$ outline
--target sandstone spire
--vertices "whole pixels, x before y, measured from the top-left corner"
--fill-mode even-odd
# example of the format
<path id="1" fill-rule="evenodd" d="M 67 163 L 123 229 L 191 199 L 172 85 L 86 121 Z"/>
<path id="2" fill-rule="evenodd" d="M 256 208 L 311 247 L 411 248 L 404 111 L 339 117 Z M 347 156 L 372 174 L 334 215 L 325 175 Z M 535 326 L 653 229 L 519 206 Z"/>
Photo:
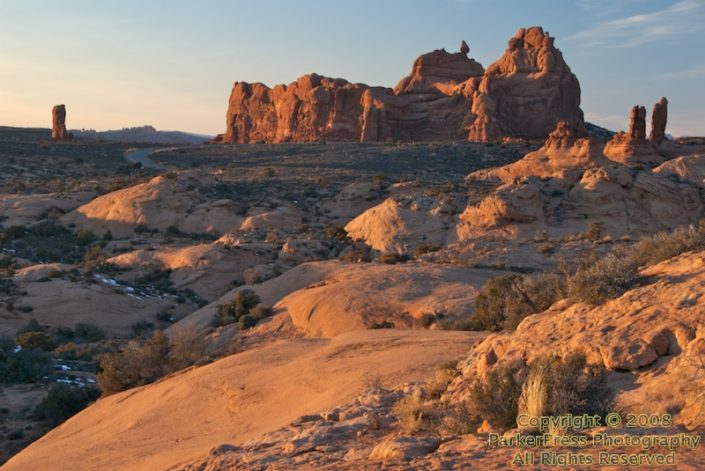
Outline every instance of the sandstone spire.
<path id="1" fill-rule="evenodd" d="M 51 136 L 53 140 L 66 140 L 68 136 L 67 137 L 65 122 L 66 117 L 66 113 L 65 104 L 55 105 L 52 110 L 52 132 Z"/>
<path id="2" fill-rule="evenodd" d="M 649 137 L 649 142 L 653 145 L 657 147 L 662 143 L 665 138 L 665 132 L 667 121 L 667 112 L 668 100 L 663 96 L 654 106 L 653 108 L 651 124 L 651 131 Z"/>
<path id="3" fill-rule="evenodd" d="M 466 55 L 469 53 L 470 49 L 468 45 L 465 40 L 462 40 L 460 46 L 460 52 L 461 54 Z"/>
<path id="4" fill-rule="evenodd" d="M 633 107 L 630 114 L 629 135 L 633 142 L 643 142 L 646 138 L 646 108 L 638 105 Z"/>

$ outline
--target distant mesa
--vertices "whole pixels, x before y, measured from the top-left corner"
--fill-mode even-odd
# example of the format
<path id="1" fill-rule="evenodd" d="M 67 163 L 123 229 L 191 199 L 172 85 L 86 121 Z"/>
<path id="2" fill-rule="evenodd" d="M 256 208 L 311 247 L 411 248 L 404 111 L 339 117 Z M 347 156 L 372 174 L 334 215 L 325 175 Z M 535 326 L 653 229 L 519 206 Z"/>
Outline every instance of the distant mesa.
<path id="1" fill-rule="evenodd" d="M 71 140 L 74 136 L 66 131 L 66 109 L 64 104 L 59 105 L 55 105 L 52 109 L 52 132 L 51 136 L 53 140 L 62 141 Z"/>
<path id="2" fill-rule="evenodd" d="M 519 28 L 501 58 L 486 69 L 468 55 L 470 48 L 465 41 L 461 42 L 458 53 L 449 53 L 442 48 L 422 55 L 415 60 L 410 74 L 402 79 L 395 88 L 377 87 L 311 74 L 302 77 L 288 85 L 277 85 L 272 88 L 260 83 L 235 82 L 229 99 L 225 133 L 216 138 L 216 142 L 232 143 L 269 142 L 309 142 L 322 140 L 375 142 L 391 140 L 400 141 L 431 141 L 442 140 L 499 141 L 505 138 L 545 139 L 560 120 L 564 121 L 579 134 L 586 132 L 583 114 L 580 108 L 580 85 L 554 44 L 554 39 L 540 27 Z"/>

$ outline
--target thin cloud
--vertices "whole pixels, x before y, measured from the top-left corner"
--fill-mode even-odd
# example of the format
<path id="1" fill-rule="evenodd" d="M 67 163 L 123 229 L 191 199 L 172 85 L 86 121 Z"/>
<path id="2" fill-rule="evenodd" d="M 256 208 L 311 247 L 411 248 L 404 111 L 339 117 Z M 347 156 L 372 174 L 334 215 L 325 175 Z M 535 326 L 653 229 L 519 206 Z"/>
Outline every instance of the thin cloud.
<path id="1" fill-rule="evenodd" d="M 655 79 L 664 80 L 681 80 L 696 79 L 705 78 L 705 64 L 699 64 L 687 69 L 674 71 L 661 74 L 652 77 Z"/>
<path id="2" fill-rule="evenodd" d="M 653 12 L 633 15 L 601 23 L 573 35 L 569 40 L 577 42 L 587 48 L 597 48 L 606 46 L 627 48 L 634 47 L 656 41 L 678 37 L 686 34 L 699 31 L 705 28 L 705 0 L 681 0 L 664 9 Z"/>

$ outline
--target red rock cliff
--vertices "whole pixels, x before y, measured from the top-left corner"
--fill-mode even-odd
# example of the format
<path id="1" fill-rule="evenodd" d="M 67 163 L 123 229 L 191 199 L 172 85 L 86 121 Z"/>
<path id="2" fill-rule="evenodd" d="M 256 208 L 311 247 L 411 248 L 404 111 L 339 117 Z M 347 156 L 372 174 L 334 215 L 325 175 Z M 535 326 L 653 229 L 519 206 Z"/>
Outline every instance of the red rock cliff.
<path id="1" fill-rule="evenodd" d="M 458 53 L 449 53 L 442 49 L 425 54 L 416 59 L 410 74 L 401 80 L 394 89 L 356 84 L 312 74 L 301 77 L 296 82 L 271 88 L 259 83 L 235 82 L 231 93 L 226 119 L 226 131 L 220 140 L 228 143 L 269 142 L 308 142 L 323 139 L 342 141 L 427 140 L 454 140 L 495 141 L 507 136 L 523 138 L 545 138 L 561 119 L 580 134 L 584 125 L 580 102 L 580 86 L 550 36 L 539 27 L 518 30 L 503 56 L 486 70 L 468 55 L 470 47 L 463 40 Z"/>

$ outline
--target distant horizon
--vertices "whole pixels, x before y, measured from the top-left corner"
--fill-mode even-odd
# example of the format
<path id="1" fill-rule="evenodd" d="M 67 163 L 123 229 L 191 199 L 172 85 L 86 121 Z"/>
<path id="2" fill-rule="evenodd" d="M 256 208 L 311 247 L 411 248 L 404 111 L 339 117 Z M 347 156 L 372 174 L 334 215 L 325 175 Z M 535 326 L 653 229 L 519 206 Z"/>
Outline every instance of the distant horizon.
<path id="1" fill-rule="evenodd" d="M 289 84 L 308 72 L 376 86 L 392 87 L 411 70 L 415 57 L 438 48 L 456 52 L 461 39 L 470 43 L 470 55 L 486 68 L 501 56 L 511 35 L 520 27 L 539 25 L 556 37 L 556 45 L 582 85 L 581 105 L 587 121 L 614 131 L 626 130 L 632 105 L 641 104 L 649 110 L 662 95 L 670 99 L 668 133 L 677 136 L 705 136 L 705 60 L 699 58 L 705 45 L 705 1 L 701 0 L 574 0 L 556 5 L 546 0 L 527 4 L 507 1 L 488 4 L 474 0 L 442 0 L 438 2 L 358 1 L 354 7 L 312 0 L 304 3 L 281 0 L 242 4 L 214 0 L 201 5 L 184 0 L 148 2 L 71 0 L 60 5 L 46 0 L 9 0 L 0 13 L 0 126 L 47 128 L 51 123 L 51 107 L 62 102 L 67 106 L 67 128 L 104 131 L 149 125 L 159 129 L 211 136 L 224 132 L 227 100 L 234 81 Z"/>

